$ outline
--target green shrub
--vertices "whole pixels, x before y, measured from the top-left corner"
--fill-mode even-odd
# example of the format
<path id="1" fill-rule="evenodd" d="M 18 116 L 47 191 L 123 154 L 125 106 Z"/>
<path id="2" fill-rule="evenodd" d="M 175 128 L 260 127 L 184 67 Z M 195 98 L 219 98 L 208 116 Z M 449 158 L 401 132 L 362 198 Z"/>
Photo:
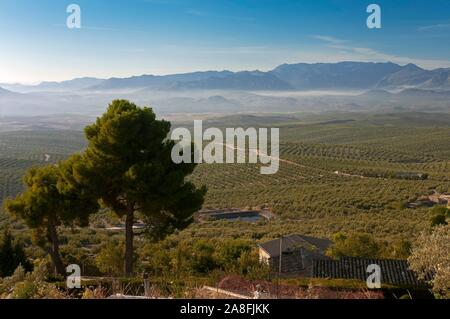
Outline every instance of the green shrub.
<path id="1" fill-rule="evenodd" d="M 334 236 L 334 243 L 327 253 L 332 257 L 337 258 L 346 256 L 349 257 L 355 257 L 378 258 L 381 256 L 382 250 L 380 245 L 371 235 L 358 233 L 347 235 L 349 236 L 339 233 Z"/>
<path id="2" fill-rule="evenodd" d="M 29 271 L 33 268 L 26 256 L 23 245 L 18 240 L 15 244 L 13 241 L 13 238 L 11 234 L 8 229 L 5 229 L 4 233 L 0 241 L 0 277 L 6 277 L 12 275 L 16 268 L 21 264 L 25 271 Z"/>
<path id="3" fill-rule="evenodd" d="M 96 266 L 105 274 L 112 276 L 119 276 L 123 274 L 124 256 L 125 252 L 124 251 L 123 244 L 114 242 L 109 242 L 103 247 L 97 255 L 95 261 Z"/>
<path id="4" fill-rule="evenodd" d="M 446 220 L 446 216 L 442 214 L 443 215 L 436 215 L 434 216 L 430 219 L 431 227 L 434 227 L 440 225 L 445 225 L 447 224 Z"/>
<path id="5" fill-rule="evenodd" d="M 214 257 L 214 250 L 215 250 L 213 245 L 205 241 L 201 240 L 201 241 L 196 242 L 192 248 L 192 268 L 194 272 L 199 273 L 207 273 L 211 271 L 217 267 L 217 263 Z"/>

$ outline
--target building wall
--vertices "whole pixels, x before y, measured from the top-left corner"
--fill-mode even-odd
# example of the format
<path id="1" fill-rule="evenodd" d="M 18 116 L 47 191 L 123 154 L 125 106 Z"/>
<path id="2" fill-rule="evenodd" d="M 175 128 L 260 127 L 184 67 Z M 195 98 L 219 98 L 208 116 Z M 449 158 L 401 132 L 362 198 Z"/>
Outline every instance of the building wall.
<path id="1" fill-rule="evenodd" d="M 270 256 L 266 253 L 263 249 L 259 248 L 259 261 L 262 263 L 269 265 Z"/>

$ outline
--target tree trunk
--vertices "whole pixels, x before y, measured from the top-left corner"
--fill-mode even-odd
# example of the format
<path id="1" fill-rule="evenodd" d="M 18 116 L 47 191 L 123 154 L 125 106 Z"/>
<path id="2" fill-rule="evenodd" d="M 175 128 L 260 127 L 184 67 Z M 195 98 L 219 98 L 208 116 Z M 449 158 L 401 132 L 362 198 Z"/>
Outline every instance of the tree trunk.
<path id="1" fill-rule="evenodd" d="M 133 272 L 133 246 L 134 234 L 133 230 L 134 218 L 134 210 L 133 205 L 128 205 L 127 209 L 125 229 L 126 234 L 125 235 L 126 239 L 125 256 L 125 275 L 128 277 L 132 276 Z"/>
<path id="2" fill-rule="evenodd" d="M 55 223 L 51 220 L 50 219 L 48 223 L 48 227 L 49 237 L 50 237 L 52 246 L 49 250 L 49 252 L 55 267 L 58 274 L 64 276 L 66 275 L 66 271 L 60 255 L 59 248 L 59 241 L 57 233 Z"/>

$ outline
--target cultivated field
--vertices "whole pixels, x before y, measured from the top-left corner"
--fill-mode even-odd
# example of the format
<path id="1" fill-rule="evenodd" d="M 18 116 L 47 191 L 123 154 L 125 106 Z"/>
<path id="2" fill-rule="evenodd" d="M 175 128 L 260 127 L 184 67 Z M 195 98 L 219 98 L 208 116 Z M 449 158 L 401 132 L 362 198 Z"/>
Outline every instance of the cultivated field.
<path id="1" fill-rule="evenodd" d="M 280 169 L 276 175 L 259 175 L 259 164 L 204 164 L 199 166 L 191 178 L 199 185 L 204 184 L 208 186 L 208 192 L 204 206 L 217 208 L 236 207 L 241 208 L 267 204 L 278 217 L 276 222 L 263 222 L 237 227 L 235 223 L 220 221 L 193 225 L 181 233 L 184 237 L 205 238 L 216 236 L 257 239 L 274 237 L 282 233 L 297 232 L 308 234 L 330 236 L 338 231 L 371 233 L 384 240 L 413 237 L 429 224 L 428 208 L 408 209 L 405 205 L 408 201 L 437 190 L 444 193 L 450 189 L 450 116 L 441 114 L 413 113 L 400 113 L 383 115 L 347 113 L 341 114 L 319 115 L 235 116 L 213 119 L 208 124 L 219 127 L 235 126 L 267 126 L 280 127 L 281 156 Z M 57 161 L 74 152 L 81 150 L 85 145 L 83 133 L 79 131 L 32 129 L 0 133 L 0 200 L 18 193 L 21 189 L 21 176 L 28 167 Z M 409 180 L 396 177 L 398 172 L 413 172 L 427 174 L 427 180 Z"/>

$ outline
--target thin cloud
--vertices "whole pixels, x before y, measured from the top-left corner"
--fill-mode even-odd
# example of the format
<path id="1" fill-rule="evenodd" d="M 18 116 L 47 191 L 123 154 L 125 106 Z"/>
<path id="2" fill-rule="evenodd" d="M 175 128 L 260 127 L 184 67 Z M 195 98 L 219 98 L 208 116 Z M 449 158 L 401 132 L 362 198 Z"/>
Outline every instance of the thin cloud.
<path id="1" fill-rule="evenodd" d="M 323 41 L 328 43 L 335 44 L 341 44 L 349 42 L 344 40 L 343 40 L 335 38 L 335 37 L 328 36 L 322 35 L 311 35 L 310 37 L 315 39 Z"/>
<path id="2" fill-rule="evenodd" d="M 76 29 L 79 30 L 83 30 L 99 31 L 116 32 L 120 31 L 122 32 L 127 31 L 125 32 L 141 33 L 146 32 L 145 30 L 131 29 L 113 28 L 109 27 L 95 26 L 89 25 L 89 26 L 82 24 L 80 29 Z M 68 28 L 66 24 L 53 24 L 54 27 L 64 28 Z"/>
<path id="3" fill-rule="evenodd" d="M 105 27 L 89 26 L 81 25 L 81 27 L 80 29 L 92 30 L 99 31 L 117 31 L 120 29 L 114 28 Z M 55 24 L 52 26 L 58 27 L 62 27 L 67 28 L 67 25 L 65 24 Z"/>
<path id="4" fill-rule="evenodd" d="M 354 44 L 350 41 L 340 39 L 324 35 L 312 36 L 312 37 L 326 43 L 326 46 L 348 56 L 349 59 L 363 61 L 386 62 L 391 62 L 401 64 L 407 64 L 412 63 L 427 69 L 433 69 L 443 67 L 450 67 L 450 60 L 420 59 L 394 55 L 385 53 L 366 47 L 362 47 Z"/>
<path id="5" fill-rule="evenodd" d="M 450 23 L 446 24 L 437 24 L 425 26 L 420 27 L 418 30 L 421 31 L 441 30 L 444 29 L 450 29 Z"/>
<path id="6" fill-rule="evenodd" d="M 206 11 L 202 11 L 195 9 L 189 9 L 187 12 L 188 14 L 198 16 L 205 16 L 209 15 Z"/>
<path id="7" fill-rule="evenodd" d="M 186 11 L 187 14 L 196 16 L 201 17 L 209 17 L 219 19 L 225 19 L 238 21 L 247 22 L 252 22 L 255 20 L 254 19 L 250 17 L 246 17 L 230 15 L 222 15 L 209 12 L 195 9 L 190 9 Z"/>
<path id="8" fill-rule="evenodd" d="M 175 5 L 184 4 L 184 2 L 183 1 L 173 0 L 143 0 L 144 3 L 154 4 L 163 5 Z"/>

